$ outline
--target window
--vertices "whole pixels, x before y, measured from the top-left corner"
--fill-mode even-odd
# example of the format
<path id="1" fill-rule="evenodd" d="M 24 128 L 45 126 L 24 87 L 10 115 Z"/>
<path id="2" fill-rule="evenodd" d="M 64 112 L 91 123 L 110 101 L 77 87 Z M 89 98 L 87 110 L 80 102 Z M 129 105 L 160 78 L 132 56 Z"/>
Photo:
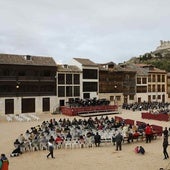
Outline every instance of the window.
<path id="1" fill-rule="evenodd" d="M 63 86 L 58 86 L 58 97 L 65 97 L 65 87 Z"/>
<path id="2" fill-rule="evenodd" d="M 142 78 L 142 84 L 147 84 L 147 79 L 146 78 Z"/>
<path id="3" fill-rule="evenodd" d="M 148 92 L 151 92 L 151 85 L 148 85 Z"/>
<path id="4" fill-rule="evenodd" d="M 141 84 L 141 78 L 137 78 L 137 84 Z"/>
<path id="5" fill-rule="evenodd" d="M 165 92 L 165 85 L 162 85 L 162 92 Z"/>
<path id="6" fill-rule="evenodd" d="M 71 97 L 72 95 L 72 86 L 66 86 L 66 97 Z"/>
<path id="7" fill-rule="evenodd" d="M 110 96 L 110 101 L 114 101 L 114 96 Z"/>
<path id="8" fill-rule="evenodd" d="M 159 95 L 158 94 L 157 99 L 161 99 L 161 95 Z"/>
<path id="9" fill-rule="evenodd" d="M 78 86 L 74 86 L 74 96 L 80 96 L 80 87 Z"/>
<path id="10" fill-rule="evenodd" d="M 160 92 L 161 92 L 161 85 L 157 85 L 157 89 L 158 87 L 157 91 Z"/>
<path id="11" fill-rule="evenodd" d="M 83 79 L 97 79 L 98 77 L 97 72 L 98 74 L 98 70 L 94 69 L 83 69 Z"/>
<path id="12" fill-rule="evenodd" d="M 152 87 L 152 92 L 156 92 L 156 89 L 154 84 Z"/>
<path id="13" fill-rule="evenodd" d="M 98 86 L 97 82 L 84 82 L 83 85 L 83 91 L 85 92 L 89 91 L 90 92 L 94 91 L 98 91 L 97 84 Z"/>
<path id="14" fill-rule="evenodd" d="M 129 100 L 134 100 L 134 95 L 129 95 Z"/>
<path id="15" fill-rule="evenodd" d="M 147 87 L 145 86 L 137 86 L 137 93 L 146 93 L 147 91 Z"/>
<path id="16" fill-rule="evenodd" d="M 165 82 L 165 75 L 162 75 L 162 82 Z"/>
<path id="17" fill-rule="evenodd" d="M 65 75 L 63 74 L 58 74 L 58 84 L 65 84 Z"/>
<path id="18" fill-rule="evenodd" d="M 72 74 L 66 74 L 66 84 L 72 84 Z"/>
<path id="19" fill-rule="evenodd" d="M 161 76 L 159 75 L 157 75 L 157 81 L 160 82 L 161 82 Z"/>
<path id="20" fill-rule="evenodd" d="M 152 75 L 152 82 L 155 82 L 156 80 L 156 76 L 154 75 Z"/>
<path id="21" fill-rule="evenodd" d="M 148 75 L 148 82 L 151 82 L 151 75 Z"/>
<path id="22" fill-rule="evenodd" d="M 74 84 L 80 84 L 80 75 L 78 74 L 74 74 Z"/>
<path id="23" fill-rule="evenodd" d="M 119 101 L 121 100 L 121 96 L 116 96 L 116 100 Z M 131 96 L 133 96 L 132 94 Z M 133 99 L 132 98 L 132 100 L 133 100 Z"/>

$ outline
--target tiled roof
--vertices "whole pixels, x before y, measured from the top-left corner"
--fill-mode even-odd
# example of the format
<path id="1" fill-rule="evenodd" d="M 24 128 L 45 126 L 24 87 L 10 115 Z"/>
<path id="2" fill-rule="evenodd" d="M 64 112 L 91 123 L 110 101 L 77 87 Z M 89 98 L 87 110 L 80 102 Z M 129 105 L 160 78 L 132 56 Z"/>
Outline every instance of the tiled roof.
<path id="1" fill-rule="evenodd" d="M 21 55 L 7 54 L 0 54 L 0 64 L 6 64 L 23 65 L 29 65 L 46 66 L 56 66 L 56 64 L 53 58 L 51 57 L 34 56 L 25 55 Z"/>
<path id="2" fill-rule="evenodd" d="M 96 66 L 97 68 L 97 64 L 88 59 L 80 58 L 74 58 L 74 60 L 78 61 L 80 63 L 84 66 Z"/>
<path id="3" fill-rule="evenodd" d="M 166 71 L 164 70 L 159 69 L 154 67 L 155 66 L 144 64 L 137 64 L 129 63 L 131 64 L 126 64 L 126 67 L 124 67 L 128 69 L 135 70 L 136 71 L 138 75 L 148 75 L 150 73 L 166 73 Z"/>
<path id="4" fill-rule="evenodd" d="M 136 72 L 136 70 L 132 69 L 129 67 L 122 67 L 119 65 L 117 65 L 113 62 L 109 62 L 105 64 L 98 64 L 100 70 L 103 71 L 111 71 L 126 72 Z M 109 67 L 112 66 L 114 67 Z"/>
<path id="5" fill-rule="evenodd" d="M 154 70 L 149 70 L 150 73 L 154 72 L 155 73 L 166 73 L 166 70 L 162 70 L 157 68 L 152 69 Z"/>
<path id="6" fill-rule="evenodd" d="M 71 65 L 57 65 L 57 71 L 60 72 L 81 72 L 81 71 L 77 66 Z"/>
<path id="7" fill-rule="evenodd" d="M 124 69 L 125 68 L 127 70 L 136 71 L 137 73 L 137 75 L 147 75 L 148 74 L 148 70 L 143 68 L 138 65 L 131 63 L 126 63 L 128 64 L 124 64 L 122 65 Z"/>
<path id="8" fill-rule="evenodd" d="M 149 73 L 154 72 L 162 73 L 166 73 L 166 70 L 162 70 L 153 66 L 153 65 L 142 64 L 138 64 L 139 67 L 144 69 L 148 70 Z"/>

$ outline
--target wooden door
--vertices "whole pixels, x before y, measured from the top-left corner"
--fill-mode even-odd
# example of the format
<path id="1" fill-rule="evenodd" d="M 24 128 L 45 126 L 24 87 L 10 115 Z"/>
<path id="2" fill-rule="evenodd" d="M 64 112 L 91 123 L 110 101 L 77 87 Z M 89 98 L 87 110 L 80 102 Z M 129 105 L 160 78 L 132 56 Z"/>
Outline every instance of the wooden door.
<path id="1" fill-rule="evenodd" d="M 5 99 L 5 114 L 14 114 L 14 99 Z"/>

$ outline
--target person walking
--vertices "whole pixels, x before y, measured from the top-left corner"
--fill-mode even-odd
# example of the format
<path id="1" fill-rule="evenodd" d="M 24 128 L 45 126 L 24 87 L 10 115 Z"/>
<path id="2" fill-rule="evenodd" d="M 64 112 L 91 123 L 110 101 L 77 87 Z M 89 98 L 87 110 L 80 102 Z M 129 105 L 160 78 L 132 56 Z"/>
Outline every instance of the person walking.
<path id="1" fill-rule="evenodd" d="M 166 126 L 165 129 L 164 128 L 163 133 L 164 137 L 168 137 L 168 130 Z"/>
<path id="2" fill-rule="evenodd" d="M 5 154 L 1 154 L 0 163 L 0 170 L 8 170 L 9 165 L 9 161 Z"/>
<path id="3" fill-rule="evenodd" d="M 168 158 L 169 158 L 168 151 L 167 153 L 168 141 L 168 137 L 164 136 L 163 143 L 163 148 L 164 160 Z"/>
<path id="4" fill-rule="evenodd" d="M 55 158 L 53 154 L 54 148 L 53 142 L 50 140 L 49 139 L 48 145 L 49 151 L 49 155 L 48 153 L 47 158 L 51 155 L 51 158 Z"/>

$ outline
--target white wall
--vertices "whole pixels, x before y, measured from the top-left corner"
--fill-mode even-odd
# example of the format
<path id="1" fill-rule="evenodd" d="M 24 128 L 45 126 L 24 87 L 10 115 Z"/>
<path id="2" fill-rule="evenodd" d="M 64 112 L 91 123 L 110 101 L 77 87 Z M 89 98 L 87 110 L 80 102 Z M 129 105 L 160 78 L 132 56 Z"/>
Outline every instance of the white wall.
<path id="1" fill-rule="evenodd" d="M 21 104 L 22 106 L 21 100 L 22 102 L 22 98 L 35 98 L 35 113 L 40 113 L 44 112 L 42 110 L 42 102 L 43 98 L 50 98 L 50 111 L 47 113 L 51 113 L 57 108 L 55 107 L 59 106 L 59 102 L 57 98 L 57 96 L 40 96 L 36 97 L 33 96 L 29 97 L 12 97 L 0 98 L 0 114 L 3 115 L 5 114 L 5 100 L 8 99 L 14 99 L 14 114 L 19 114 L 23 111 L 21 110 L 22 108 Z"/>

